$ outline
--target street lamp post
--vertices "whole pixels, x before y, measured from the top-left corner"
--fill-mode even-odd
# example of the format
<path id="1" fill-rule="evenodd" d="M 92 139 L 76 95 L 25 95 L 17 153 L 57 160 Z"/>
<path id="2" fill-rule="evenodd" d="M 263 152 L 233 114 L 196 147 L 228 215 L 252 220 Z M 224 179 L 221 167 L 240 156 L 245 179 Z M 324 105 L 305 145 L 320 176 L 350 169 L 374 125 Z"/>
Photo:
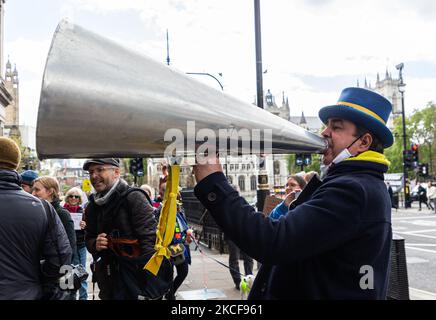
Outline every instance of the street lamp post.
<path id="1" fill-rule="evenodd" d="M 405 85 L 403 81 L 402 71 L 405 64 L 401 63 L 397 65 L 396 64 L 396 69 L 399 70 L 399 83 L 398 88 L 401 94 L 402 112 L 402 119 L 403 141 L 403 181 L 404 189 L 403 187 L 404 193 L 404 207 L 406 210 L 407 206 L 407 190 L 406 185 L 407 177 L 406 158 L 405 160 L 407 147 L 406 134 L 405 109 L 404 106 L 404 94 L 405 88 L 404 90 Z"/>
<path id="2" fill-rule="evenodd" d="M 186 72 L 186 74 L 195 75 L 205 75 L 211 77 L 217 81 L 223 91 L 223 86 L 219 80 L 214 76 L 208 73 L 204 73 L 192 72 Z M 220 74 L 221 76 L 221 73 Z"/>
<path id="3" fill-rule="evenodd" d="M 261 44 L 261 34 L 260 11 L 260 0 L 254 0 L 255 26 L 255 38 L 256 60 L 256 72 L 257 94 L 257 106 L 263 109 L 263 88 L 262 67 Z M 266 196 L 269 195 L 268 174 L 265 167 L 265 157 L 262 153 L 259 156 L 258 191 L 257 189 L 257 211 L 263 211 L 264 204 Z"/>

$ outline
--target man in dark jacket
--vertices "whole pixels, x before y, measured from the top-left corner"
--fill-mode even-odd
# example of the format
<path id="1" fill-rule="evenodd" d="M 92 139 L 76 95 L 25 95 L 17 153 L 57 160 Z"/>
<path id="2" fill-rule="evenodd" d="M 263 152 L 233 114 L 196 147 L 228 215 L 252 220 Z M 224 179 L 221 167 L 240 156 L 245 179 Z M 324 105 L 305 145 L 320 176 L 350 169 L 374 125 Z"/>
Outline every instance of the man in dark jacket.
<path id="1" fill-rule="evenodd" d="M 85 162 L 83 169 L 89 172 L 91 181 L 96 193 L 90 197 L 85 213 L 86 221 L 85 238 L 87 249 L 94 256 L 94 261 L 98 261 L 94 275 L 99 286 L 100 292 L 99 296 L 102 300 L 111 299 L 135 299 L 129 295 L 128 283 L 123 283 L 123 274 L 115 272 L 118 268 L 117 264 L 120 252 L 112 245 L 118 238 L 133 240 L 137 240 L 137 245 L 133 246 L 123 245 L 124 250 L 139 251 L 139 255 L 147 260 L 155 253 L 154 249 L 157 223 L 153 213 L 153 208 L 143 193 L 139 191 L 134 191 L 124 195 L 129 188 L 126 182 L 120 178 L 119 160 L 111 158 L 93 159 Z"/>
<path id="2" fill-rule="evenodd" d="M 383 173 L 387 171 L 389 163 L 383 154 L 383 149 L 392 145 L 393 137 L 386 125 L 392 107 L 389 101 L 374 92 L 359 88 L 348 88 L 343 90 L 338 103 L 321 109 L 318 115 L 327 126 L 322 135 L 330 142 L 323 158 L 324 179 L 314 189 L 311 182 L 291 205 L 289 213 L 278 220 L 267 219 L 260 213 L 255 213 L 253 208 L 228 184 L 220 164 L 200 164 L 195 167 L 195 173 L 198 184 L 195 188 L 195 194 L 214 217 L 217 223 L 230 238 L 244 251 L 262 264 L 250 293 L 250 299 L 386 299 L 392 233 L 391 224 L 391 204 L 384 182 Z"/>
<path id="3" fill-rule="evenodd" d="M 20 175 L 15 171 L 19 165 L 21 156 L 18 146 L 11 139 L 0 137 L 0 266 L 0 299 L 17 299 L 22 300 L 41 299 L 43 294 L 43 285 L 41 281 L 42 271 L 46 279 L 51 279 L 55 282 L 60 277 L 59 268 L 70 261 L 72 253 L 67 236 L 61 222 L 56 213 L 50 205 L 50 214 L 56 224 L 53 229 L 49 231 L 47 214 L 40 200 L 26 192 L 20 187 L 21 183 Z M 40 260 L 45 260 L 41 270 Z M 58 247 L 54 247 L 56 242 Z"/>

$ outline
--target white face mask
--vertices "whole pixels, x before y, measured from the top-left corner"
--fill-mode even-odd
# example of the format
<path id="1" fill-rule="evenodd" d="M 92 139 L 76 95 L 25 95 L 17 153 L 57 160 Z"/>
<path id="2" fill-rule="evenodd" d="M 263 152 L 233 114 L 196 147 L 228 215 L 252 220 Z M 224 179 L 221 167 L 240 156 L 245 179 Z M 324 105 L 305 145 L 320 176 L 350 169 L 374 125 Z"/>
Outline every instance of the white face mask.
<path id="1" fill-rule="evenodd" d="M 339 153 L 332 161 L 329 165 L 325 165 L 323 162 L 323 157 L 321 160 L 320 170 L 321 172 L 321 179 L 323 179 L 327 174 L 329 169 L 332 164 L 337 164 L 353 156 L 349 151 L 348 148 L 350 148 L 355 142 L 359 140 L 362 136 L 359 136 L 358 138 L 353 141 L 350 145 Z"/>

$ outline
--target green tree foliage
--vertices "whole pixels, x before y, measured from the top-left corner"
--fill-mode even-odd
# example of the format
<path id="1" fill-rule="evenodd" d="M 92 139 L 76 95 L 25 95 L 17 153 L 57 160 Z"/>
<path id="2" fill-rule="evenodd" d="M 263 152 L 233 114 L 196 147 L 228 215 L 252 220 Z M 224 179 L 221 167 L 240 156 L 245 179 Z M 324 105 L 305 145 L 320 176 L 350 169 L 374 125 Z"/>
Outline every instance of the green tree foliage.
<path id="1" fill-rule="evenodd" d="M 22 145 L 21 137 L 13 135 L 9 137 L 16 142 L 20 149 L 21 155 L 21 161 L 17 170 L 19 172 L 30 169 L 33 170 L 37 170 L 37 172 L 40 168 L 40 162 L 38 158 L 36 156 L 35 152 L 30 149 Z"/>
<path id="2" fill-rule="evenodd" d="M 430 168 L 430 173 L 434 173 L 436 160 L 434 154 L 436 139 L 436 104 L 431 102 L 424 109 L 415 111 L 411 117 L 411 125 L 413 132 L 413 142 L 420 144 L 419 151 L 419 163 L 428 163 Z"/>
<path id="3" fill-rule="evenodd" d="M 304 171 L 306 172 L 315 171 L 319 173 L 320 173 L 320 160 L 321 156 L 317 154 L 312 154 L 312 161 L 311 165 L 307 166 L 304 166 Z M 289 171 L 290 174 L 294 174 L 299 172 L 301 171 L 301 167 L 296 165 L 295 162 L 295 154 L 290 154 L 286 156 L 287 163 L 287 167 Z"/>
<path id="4" fill-rule="evenodd" d="M 436 141 L 436 104 L 431 102 L 426 107 L 420 110 L 415 110 L 410 117 L 406 117 L 406 148 L 410 149 L 412 143 L 417 143 L 420 145 L 419 150 L 419 163 L 429 163 L 430 173 L 434 175 L 436 167 L 436 155 L 434 154 Z M 393 132 L 395 141 L 393 146 L 385 150 L 386 157 L 392 162 L 388 172 L 392 173 L 397 172 L 403 172 L 403 142 L 402 119 L 403 118 L 399 117 L 394 121 L 394 130 Z M 408 175 L 412 178 L 415 178 L 415 172 L 411 171 Z"/>
<path id="5" fill-rule="evenodd" d="M 388 173 L 396 173 L 403 172 L 403 132 L 402 119 L 403 118 L 399 117 L 394 120 L 394 128 L 393 132 L 394 138 L 394 144 L 384 151 L 385 155 L 391 163 L 389 168 Z M 409 121 L 406 116 L 406 145 L 409 150 L 411 143 L 411 131 Z"/>

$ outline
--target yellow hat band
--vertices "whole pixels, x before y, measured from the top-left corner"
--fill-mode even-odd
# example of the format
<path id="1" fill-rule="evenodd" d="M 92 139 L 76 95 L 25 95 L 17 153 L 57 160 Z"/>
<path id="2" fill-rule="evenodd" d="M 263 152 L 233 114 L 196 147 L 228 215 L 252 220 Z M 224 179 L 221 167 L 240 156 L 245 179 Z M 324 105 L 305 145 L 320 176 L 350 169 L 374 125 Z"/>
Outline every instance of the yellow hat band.
<path id="1" fill-rule="evenodd" d="M 368 109 L 359 105 L 347 102 L 341 101 L 340 101 L 336 104 L 341 105 L 343 105 L 356 109 L 365 113 L 375 118 L 380 121 L 384 124 L 386 125 L 386 122 L 375 113 Z"/>

